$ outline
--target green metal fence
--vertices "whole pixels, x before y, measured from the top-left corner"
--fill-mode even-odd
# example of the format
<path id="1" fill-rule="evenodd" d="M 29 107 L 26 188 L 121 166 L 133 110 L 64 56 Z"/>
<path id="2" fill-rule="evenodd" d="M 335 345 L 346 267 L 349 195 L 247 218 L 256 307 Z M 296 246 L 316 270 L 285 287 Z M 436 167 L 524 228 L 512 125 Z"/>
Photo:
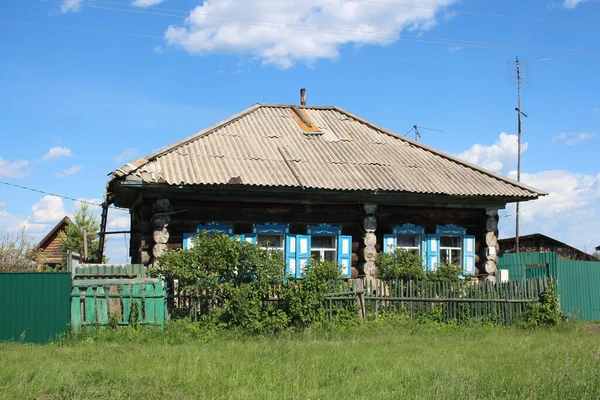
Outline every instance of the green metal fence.
<path id="1" fill-rule="evenodd" d="M 71 273 L 44 272 L 14 273 L 0 273 L 0 341 L 20 341 L 38 343 L 45 343 L 54 339 L 67 329 L 70 320 L 69 309 L 71 290 Z"/>
<path id="2" fill-rule="evenodd" d="M 509 279 L 518 281 L 525 279 L 550 276 L 557 279 L 557 287 L 564 313 L 585 320 L 600 320 L 600 262 L 565 260 L 559 259 L 557 253 L 520 253 L 518 254 L 505 254 L 499 257 L 498 269 L 507 269 L 509 273 Z"/>
<path id="3" fill-rule="evenodd" d="M 558 260 L 557 265 L 558 290 L 561 297 L 561 305 L 565 313 L 576 317 L 583 320 L 600 320 L 600 262 L 562 260 Z"/>

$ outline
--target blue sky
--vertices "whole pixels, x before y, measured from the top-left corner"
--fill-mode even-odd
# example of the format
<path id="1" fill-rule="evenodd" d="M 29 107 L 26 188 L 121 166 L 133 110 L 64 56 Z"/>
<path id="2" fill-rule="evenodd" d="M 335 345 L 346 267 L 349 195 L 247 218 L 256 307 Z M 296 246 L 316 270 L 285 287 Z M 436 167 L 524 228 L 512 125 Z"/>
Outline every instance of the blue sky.
<path id="1" fill-rule="evenodd" d="M 516 167 L 516 84 L 507 64 L 519 56 L 527 76 L 522 91 L 524 118 L 522 180 L 551 193 L 545 199 L 523 205 L 522 234 L 540 232 L 589 251 L 600 244 L 600 173 L 596 159 L 600 145 L 600 50 L 598 46 L 600 3 L 594 1 L 560 0 L 551 1 L 353 0 L 224 1 L 160 0 L 51 1 L 27 0 L 0 3 L 0 98 L 0 180 L 99 203 L 108 173 L 126 162 L 149 153 L 257 103 L 298 103 L 298 89 L 306 86 L 308 104 L 336 105 L 402 135 L 416 123 L 445 132 L 423 131 L 422 142 L 509 176 Z M 0 231 L 11 232 L 24 226 L 37 239 L 50 229 L 53 223 L 79 206 L 73 202 L 0 184 Z M 126 262 L 126 239 L 111 238 L 109 253 L 112 262 Z M 501 224 L 501 236 L 514 235 L 513 207 L 508 206 Z M 127 214 L 111 213 L 110 229 L 128 229 Z"/>

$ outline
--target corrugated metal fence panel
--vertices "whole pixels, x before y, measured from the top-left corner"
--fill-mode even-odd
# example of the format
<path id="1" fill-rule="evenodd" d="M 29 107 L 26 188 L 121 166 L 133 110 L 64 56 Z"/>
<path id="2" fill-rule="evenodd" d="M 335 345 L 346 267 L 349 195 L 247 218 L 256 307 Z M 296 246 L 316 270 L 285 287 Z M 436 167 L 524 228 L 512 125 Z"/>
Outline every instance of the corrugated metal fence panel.
<path id="1" fill-rule="evenodd" d="M 600 320 L 600 262 L 579 261 L 565 260 L 558 260 L 557 265 L 558 291 L 561 298 L 561 304 L 564 313 L 571 315 L 583 320 Z"/>
<path id="2" fill-rule="evenodd" d="M 94 276 L 97 277 L 112 277 L 116 276 L 123 277 L 132 277 L 143 278 L 147 277 L 147 268 L 142 264 L 80 264 L 74 267 L 74 275 L 76 278 L 83 277 L 89 278 Z"/>
<path id="3" fill-rule="evenodd" d="M 0 273 L 0 341 L 20 341 L 38 343 L 45 343 L 55 338 L 67 329 L 70 317 L 71 274 L 67 272 L 63 273 L 49 272 L 32 272 L 30 273 Z"/>
<path id="4" fill-rule="evenodd" d="M 518 280 L 530 278 L 545 277 L 546 272 L 534 267 L 535 271 L 526 271 L 525 265 L 547 264 L 549 267 L 550 276 L 556 277 L 556 265 L 558 258 L 556 253 L 547 252 L 549 253 L 528 253 L 510 254 L 506 253 L 499 257 L 497 268 L 509 270 L 509 280 Z"/>

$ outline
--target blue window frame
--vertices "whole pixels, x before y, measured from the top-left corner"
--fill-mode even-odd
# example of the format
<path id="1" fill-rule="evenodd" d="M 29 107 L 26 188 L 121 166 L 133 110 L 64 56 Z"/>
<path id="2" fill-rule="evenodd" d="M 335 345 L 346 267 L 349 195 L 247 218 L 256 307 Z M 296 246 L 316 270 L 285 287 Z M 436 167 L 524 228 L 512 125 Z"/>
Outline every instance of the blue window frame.
<path id="1" fill-rule="evenodd" d="M 189 249 L 193 247 L 192 238 L 205 230 L 209 234 L 226 234 L 232 238 L 234 230 L 232 226 L 216 222 L 209 222 L 205 224 L 198 224 L 195 233 L 183 233 L 183 249 Z"/>
<path id="2" fill-rule="evenodd" d="M 434 271 L 441 263 L 445 263 L 461 267 L 466 274 L 475 274 L 475 237 L 466 234 L 466 229 L 462 227 L 450 224 L 450 225 L 437 226 L 435 234 L 427 236 L 428 258 L 427 268 Z"/>
<path id="3" fill-rule="evenodd" d="M 310 256 L 319 259 L 327 261 L 336 262 L 342 275 L 347 278 L 351 278 L 352 268 L 351 262 L 352 260 L 352 236 L 342 235 L 342 228 L 339 226 L 334 226 L 327 224 L 320 224 L 318 225 L 308 226 L 306 231 L 307 235 L 310 239 Z"/>
<path id="4" fill-rule="evenodd" d="M 391 234 L 384 234 L 384 253 L 392 253 L 399 249 L 411 252 L 419 256 L 423 259 L 423 265 L 426 266 L 426 247 L 427 243 L 423 227 L 417 226 L 409 223 L 394 227 Z"/>

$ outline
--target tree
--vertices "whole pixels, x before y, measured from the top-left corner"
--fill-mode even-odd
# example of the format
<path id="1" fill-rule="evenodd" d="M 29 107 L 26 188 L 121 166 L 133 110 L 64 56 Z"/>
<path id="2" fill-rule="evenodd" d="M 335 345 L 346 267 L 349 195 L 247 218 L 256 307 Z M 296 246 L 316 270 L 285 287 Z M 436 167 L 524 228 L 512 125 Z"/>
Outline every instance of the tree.
<path id="1" fill-rule="evenodd" d="M 0 236 L 0 272 L 16 272 L 35 271 L 40 258 L 40 252 L 33 240 L 30 236 L 25 234 L 24 230 L 19 233 L 7 233 Z"/>
<path id="2" fill-rule="evenodd" d="M 74 217 L 75 221 L 67 224 L 65 229 L 66 237 L 62 242 L 62 246 L 65 251 L 69 250 L 75 253 L 83 255 L 84 253 L 83 235 L 84 231 L 88 233 L 94 233 L 98 232 L 100 227 L 96 215 L 92 214 L 87 203 L 82 203 L 81 207 Z M 99 247 L 99 237 L 90 235 L 87 238 L 87 254 L 89 259 L 95 258 Z"/>

